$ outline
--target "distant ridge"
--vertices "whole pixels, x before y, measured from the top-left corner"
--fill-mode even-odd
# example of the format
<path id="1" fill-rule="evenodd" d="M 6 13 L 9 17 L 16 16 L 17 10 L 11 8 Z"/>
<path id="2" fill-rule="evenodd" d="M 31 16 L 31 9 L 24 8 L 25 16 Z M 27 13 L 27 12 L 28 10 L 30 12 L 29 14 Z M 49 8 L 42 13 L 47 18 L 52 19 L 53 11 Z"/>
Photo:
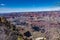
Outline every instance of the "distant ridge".
<path id="1" fill-rule="evenodd" d="M 6 14 L 17 13 L 33 13 L 37 12 L 35 13 L 40 12 L 60 12 L 60 10 L 58 11 L 41 11 L 29 12 L 12 12 L 4 13 L 0 13 L 1 14 Z"/>

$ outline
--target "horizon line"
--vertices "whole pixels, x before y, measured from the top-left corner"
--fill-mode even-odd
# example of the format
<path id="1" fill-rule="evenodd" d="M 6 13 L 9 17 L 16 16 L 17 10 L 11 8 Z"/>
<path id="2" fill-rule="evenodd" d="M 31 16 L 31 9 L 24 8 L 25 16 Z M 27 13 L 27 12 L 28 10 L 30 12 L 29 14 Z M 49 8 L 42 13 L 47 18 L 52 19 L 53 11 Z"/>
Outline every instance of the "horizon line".
<path id="1" fill-rule="evenodd" d="M 60 11 L 60 10 L 53 10 L 51 11 L 30 11 L 26 12 L 25 10 L 26 13 L 31 12 L 56 12 Z M 25 13 L 23 12 L 6 12 L 4 13 L 5 12 L 1 13 L 0 14 L 4 14 L 7 13 L 5 14 L 10 13 Z"/>
<path id="2" fill-rule="evenodd" d="M 50 8 L 33 8 L 29 9 L 17 8 L 18 9 L 14 8 L 0 8 L 0 13 L 7 13 L 18 12 L 36 12 L 47 11 L 60 11 L 60 7 L 54 7 Z"/>

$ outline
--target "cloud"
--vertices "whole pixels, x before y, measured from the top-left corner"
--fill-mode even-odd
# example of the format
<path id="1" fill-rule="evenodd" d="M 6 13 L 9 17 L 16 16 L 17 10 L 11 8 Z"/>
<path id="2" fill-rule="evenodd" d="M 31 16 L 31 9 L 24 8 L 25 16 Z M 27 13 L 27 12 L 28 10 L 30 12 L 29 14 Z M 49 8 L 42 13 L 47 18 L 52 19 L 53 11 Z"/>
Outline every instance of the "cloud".
<path id="1" fill-rule="evenodd" d="M 5 6 L 5 4 L 1 3 L 0 6 Z"/>

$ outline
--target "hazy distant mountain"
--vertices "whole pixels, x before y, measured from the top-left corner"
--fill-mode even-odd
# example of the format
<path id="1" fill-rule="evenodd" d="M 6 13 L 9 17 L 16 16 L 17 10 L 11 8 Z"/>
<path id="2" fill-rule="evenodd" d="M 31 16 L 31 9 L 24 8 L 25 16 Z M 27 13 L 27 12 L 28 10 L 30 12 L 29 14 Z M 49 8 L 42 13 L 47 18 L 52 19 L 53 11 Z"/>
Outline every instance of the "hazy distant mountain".
<path id="1" fill-rule="evenodd" d="M 4 17 L 9 16 L 21 16 L 25 15 L 26 17 L 27 13 L 29 15 L 30 14 L 34 15 L 32 14 L 47 14 L 51 13 L 49 14 L 54 13 L 60 13 L 60 11 L 43 11 L 39 12 L 18 12 L 6 13 L 0 13 L 0 16 L 6 16 Z"/>

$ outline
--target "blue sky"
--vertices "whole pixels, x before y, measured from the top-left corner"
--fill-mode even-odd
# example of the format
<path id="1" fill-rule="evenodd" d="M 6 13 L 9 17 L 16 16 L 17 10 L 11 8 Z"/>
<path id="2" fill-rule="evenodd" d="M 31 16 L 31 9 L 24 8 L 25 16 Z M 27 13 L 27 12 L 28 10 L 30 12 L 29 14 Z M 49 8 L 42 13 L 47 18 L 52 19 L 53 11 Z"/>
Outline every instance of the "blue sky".
<path id="1" fill-rule="evenodd" d="M 9 12 L 25 12 L 38 11 L 49 11 L 56 10 L 60 10 L 60 0 L 0 0 L 0 13 Z"/>

